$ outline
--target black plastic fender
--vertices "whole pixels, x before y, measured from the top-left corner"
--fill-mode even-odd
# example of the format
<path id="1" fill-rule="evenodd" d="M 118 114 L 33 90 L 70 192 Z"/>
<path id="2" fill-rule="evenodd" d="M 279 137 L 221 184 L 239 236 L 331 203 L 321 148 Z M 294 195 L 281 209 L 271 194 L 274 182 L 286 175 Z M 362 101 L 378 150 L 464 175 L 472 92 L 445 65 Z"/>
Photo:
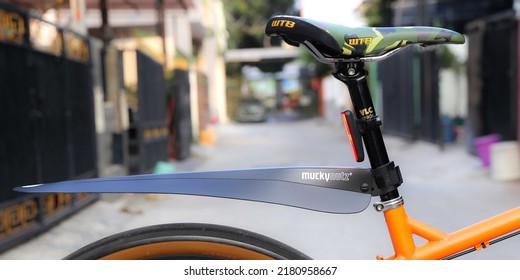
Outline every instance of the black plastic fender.
<path id="1" fill-rule="evenodd" d="M 236 199 L 269 203 L 301 208 L 328 213 L 349 214 L 361 212 L 369 205 L 375 184 L 370 168 L 320 167 L 284 167 L 282 168 L 268 168 L 214 171 L 189 172 L 166 174 L 154 174 L 88 179 L 33 185 L 14 188 L 14 191 L 36 193 L 155 193 L 205 196 Z"/>

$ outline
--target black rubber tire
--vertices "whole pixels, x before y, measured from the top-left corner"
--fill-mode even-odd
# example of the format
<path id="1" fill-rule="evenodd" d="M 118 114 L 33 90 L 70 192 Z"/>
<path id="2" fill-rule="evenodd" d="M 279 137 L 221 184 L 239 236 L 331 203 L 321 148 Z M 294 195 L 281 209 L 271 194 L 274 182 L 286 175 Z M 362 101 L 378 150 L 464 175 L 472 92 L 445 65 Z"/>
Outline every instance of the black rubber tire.
<path id="1" fill-rule="evenodd" d="M 225 226 L 209 224 L 167 224 L 150 226 L 131 230 L 115 234 L 90 244 L 69 255 L 64 259 L 201 259 L 275 259 L 279 260 L 290 259 L 310 259 L 308 256 L 278 241 L 262 235 L 244 230 Z"/>

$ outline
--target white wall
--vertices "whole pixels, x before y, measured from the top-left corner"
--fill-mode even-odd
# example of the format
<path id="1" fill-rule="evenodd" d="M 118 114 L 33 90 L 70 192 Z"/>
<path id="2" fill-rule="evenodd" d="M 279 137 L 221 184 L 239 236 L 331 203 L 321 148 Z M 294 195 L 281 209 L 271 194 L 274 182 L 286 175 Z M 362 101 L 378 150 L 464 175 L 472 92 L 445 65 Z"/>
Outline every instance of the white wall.
<path id="1" fill-rule="evenodd" d="M 352 110 L 352 105 L 347 87 L 342 83 L 336 79 L 332 76 L 327 76 L 329 77 L 324 78 L 322 83 L 323 95 L 324 111 L 325 117 L 329 122 L 340 125 L 344 125 L 342 123 L 341 112 L 347 109 Z"/>
<path id="2" fill-rule="evenodd" d="M 440 85 L 439 89 L 440 101 L 440 111 L 442 116 L 457 117 L 466 117 L 468 109 L 467 107 L 468 89 L 467 78 L 465 69 L 463 69 L 457 73 L 450 69 L 442 69 L 440 72 Z M 446 45 L 458 58 L 461 61 L 466 61 L 468 53 L 467 44 L 462 45 Z"/>

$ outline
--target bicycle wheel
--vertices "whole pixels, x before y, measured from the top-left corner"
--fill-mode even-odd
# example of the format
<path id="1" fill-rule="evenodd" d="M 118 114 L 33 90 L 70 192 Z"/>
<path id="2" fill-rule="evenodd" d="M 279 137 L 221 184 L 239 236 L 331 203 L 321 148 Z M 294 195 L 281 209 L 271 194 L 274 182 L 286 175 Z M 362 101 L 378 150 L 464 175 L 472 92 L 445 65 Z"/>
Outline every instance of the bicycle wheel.
<path id="1" fill-rule="evenodd" d="M 204 260 L 215 259 L 219 260 L 223 259 L 240 260 L 263 259 L 267 260 L 280 259 L 310 259 L 306 255 L 278 241 L 256 233 L 230 227 L 210 224 L 164 224 L 140 228 L 118 233 L 90 244 L 69 255 L 64 259 L 115 259 L 119 260 L 136 259 L 200 259 Z"/>

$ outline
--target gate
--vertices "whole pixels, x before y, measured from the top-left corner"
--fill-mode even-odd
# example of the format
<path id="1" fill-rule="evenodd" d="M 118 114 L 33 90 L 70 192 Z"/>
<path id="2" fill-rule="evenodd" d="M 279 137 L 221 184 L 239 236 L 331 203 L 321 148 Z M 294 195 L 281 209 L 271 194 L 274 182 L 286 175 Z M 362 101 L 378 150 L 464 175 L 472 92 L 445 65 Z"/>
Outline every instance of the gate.
<path id="1" fill-rule="evenodd" d="M 171 84 L 168 89 L 170 112 L 170 124 L 169 122 L 170 135 L 172 143 L 170 149 L 170 158 L 178 160 L 183 160 L 189 157 L 191 144 L 193 138 L 192 131 L 191 109 L 190 96 L 189 70 L 179 67 L 172 70 L 172 75 Z"/>
<path id="2" fill-rule="evenodd" d="M 408 48 L 389 58 L 378 63 L 378 76 L 381 82 L 382 96 L 382 102 L 384 126 L 384 131 L 388 133 L 409 139 L 415 138 L 414 124 L 416 120 L 414 113 L 414 84 L 412 72 L 416 71 L 413 66 L 416 60 L 412 49 Z"/>
<path id="3" fill-rule="evenodd" d="M 436 143 L 442 140 L 439 107 L 439 66 L 436 51 L 410 47 L 378 63 L 378 76 L 381 83 L 383 112 L 384 116 L 384 132 L 408 139 L 419 139 Z"/>
<path id="4" fill-rule="evenodd" d="M 470 45 L 468 57 L 468 87 L 469 93 L 468 116 L 469 144 L 476 137 L 488 134 L 496 133 L 501 135 L 503 140 L 513 140 L 517 138 L 517 125 L 513 120 L 517 120 L 517 71 L 516 67 L 517 59 L 517 22 L 512 12 L 506 12 L 475 21 L 467 25 L 468 41 Z"/>
<path id="5" fill-rule="evenodd" d="M 130 160 L 129 173 L 133 174 L 148 173 L 153 169 L 158 161 L 164 161 L 168 160 L 167 146 L 168 144 L 168 129 L 166 123 L 166 82 L 162 65 L 137 49 L 131 59 L 135 59 L 137 67 L 137 83 L 134 94 L 136 101 L 133 107 L 131 105 L 129 137 L 129 154 Z"/>
<path id="6" fill-rule="evenodd" d="M 14 193 L 11 189 L 16 186 L 90 177 L 96 176 L 96 149 L 89 47 L 88 39 L 32 16 L 22 10 L 0 3 L 0 251 L 13 246 L 34 234 L 43 231 L 93 200 L 97 199 L 97 195 L 75 194 L 47 194 L 39 195 Z"/>

